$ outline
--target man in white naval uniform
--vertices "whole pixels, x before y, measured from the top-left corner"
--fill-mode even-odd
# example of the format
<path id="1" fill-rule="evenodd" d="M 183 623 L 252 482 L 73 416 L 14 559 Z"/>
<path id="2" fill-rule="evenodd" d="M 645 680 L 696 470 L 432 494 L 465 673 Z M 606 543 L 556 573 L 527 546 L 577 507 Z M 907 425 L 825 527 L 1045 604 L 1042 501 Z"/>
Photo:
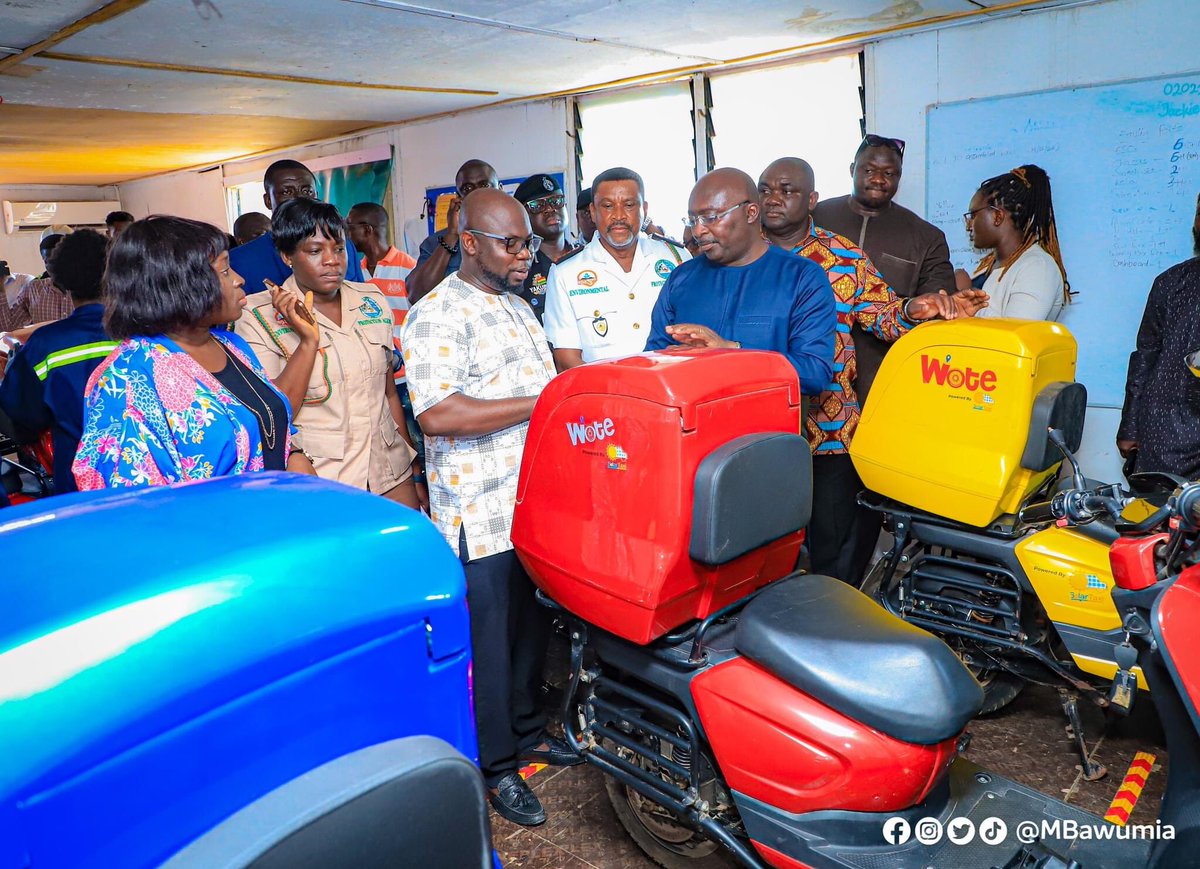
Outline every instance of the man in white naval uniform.
<path id="1" fill-rule="evenodd" d="M 642 234 L 646 211 L 643 180 L 638 173 L 620 166 L 601 173 L 593 182 L 591 212 L 598 232 L 584 248 L 558 261 L 549 271 L 544 326 L 558 372 L 591 361 L 642 353 L 649 331 L 653 306 L 666 279 L 677 266 L 691 257 L 683 246 Z"/>

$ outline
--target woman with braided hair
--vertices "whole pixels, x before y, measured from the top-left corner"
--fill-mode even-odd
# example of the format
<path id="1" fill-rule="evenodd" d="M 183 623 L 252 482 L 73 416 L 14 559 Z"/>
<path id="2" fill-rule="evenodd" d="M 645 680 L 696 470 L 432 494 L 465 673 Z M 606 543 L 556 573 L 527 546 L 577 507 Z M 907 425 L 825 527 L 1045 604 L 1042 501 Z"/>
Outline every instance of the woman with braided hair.
<path id="1" fill-rule="evenodd" d="M 1069 304 L 1069 287 L 1059 248 L 1048 174 L 1037 165 L 1025 165 L 984 182 L 974 195 L 964 216 L 968 233 L 976 247 L 989 252 L 981 262 L 973 279 L 960 269 L 956 274 L 956 282 L 961 289 L 979 286 L 990 295 L 990 304 L 976 316 L 1056 320 L 1065 304 Z"/>

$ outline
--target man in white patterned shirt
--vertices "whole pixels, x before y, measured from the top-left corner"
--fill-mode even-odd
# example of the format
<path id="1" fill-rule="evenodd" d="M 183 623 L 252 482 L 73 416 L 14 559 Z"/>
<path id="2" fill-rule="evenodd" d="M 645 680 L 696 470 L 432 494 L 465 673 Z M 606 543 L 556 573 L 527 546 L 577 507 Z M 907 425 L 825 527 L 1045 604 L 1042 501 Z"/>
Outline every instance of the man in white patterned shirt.
<path id="1" fill-rule="evenodd" d="M 525 208 L 499 189 L 482 188 L 466 196 L 458 222 L 463 265 L 411 308 L 401 334 L 412 406 L 425 437 L 431 518 L 464 563 L 471 623 L 474 697 L 481 766 L 494 808 L 505 818 L 526 826 L 545 822 L 545 810 L 517 771 L 521 760 L 570 765 L 581 760 L 564 741 L 548 736 L 536 701 L 550 625 L 546 613 L 535 603 L 533 585 L 513 551 L 510 536 L 519 470 L 529 421 L 537 396 L 556 372 L 542 329 L 528 304 L 516 294 L 526 278 L 541 239 L 532 234 Z"/>

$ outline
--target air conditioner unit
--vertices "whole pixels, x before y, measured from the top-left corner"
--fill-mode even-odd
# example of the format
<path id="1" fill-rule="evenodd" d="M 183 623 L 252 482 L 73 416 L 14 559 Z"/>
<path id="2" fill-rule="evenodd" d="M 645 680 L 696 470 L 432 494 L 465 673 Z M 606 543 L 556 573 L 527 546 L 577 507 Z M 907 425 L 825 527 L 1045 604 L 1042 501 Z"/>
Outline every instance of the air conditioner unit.
<path id="1" fill-rule="evenodd" d="M 121 209 L 119 201 L 20 202 L 6 200 L 2 203 L 5 232 L 11 234 L 24 230 L 41 230 L 50 225 L 65 224 L 73 227 L 94 226 L 103 226 L 107 215 L 112 211 Z"/>

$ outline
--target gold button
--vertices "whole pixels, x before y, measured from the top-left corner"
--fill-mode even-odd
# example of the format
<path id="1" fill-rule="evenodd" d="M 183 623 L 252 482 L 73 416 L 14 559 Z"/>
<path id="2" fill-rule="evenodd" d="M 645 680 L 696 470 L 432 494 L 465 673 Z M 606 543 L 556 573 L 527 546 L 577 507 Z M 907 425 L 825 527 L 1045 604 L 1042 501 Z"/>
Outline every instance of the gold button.
<path id="1" fill-rule="evenodd" d="M 633 329 L 637 330 L 640 329 L 640 325 L 637 323 L 633 323 Z"/>
<path id="2" fill-rule="evenodd" d="M 635 294 L 632 292 L 630 292 L 629 295 L 629 299 L 631 299 L 631 300 L 635 299 Z"/>
<path id="3" fill-rule="evenodd" d="M 594 317 L 599 317 L 601 314 L 599 310 L 598 309 L 594 311 Z"/>

